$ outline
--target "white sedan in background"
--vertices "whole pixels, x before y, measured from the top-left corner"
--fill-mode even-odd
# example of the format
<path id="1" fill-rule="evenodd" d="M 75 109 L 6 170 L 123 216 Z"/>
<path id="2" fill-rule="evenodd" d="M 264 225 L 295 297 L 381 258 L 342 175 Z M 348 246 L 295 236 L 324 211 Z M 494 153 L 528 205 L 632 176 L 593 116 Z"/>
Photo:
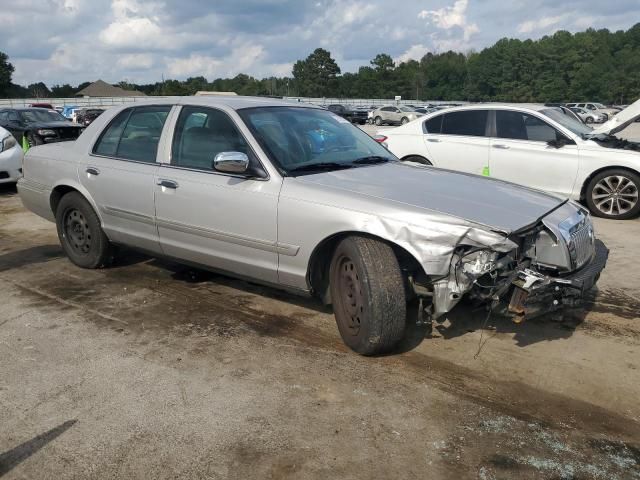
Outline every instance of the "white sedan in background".
<path id="1" fill-rule="evenodd" d="M 593 129 L 581 123 L 558 108 L 532 104 L 482 104 L 453 108 L 431 114 L 398 128 L 379 131 L 376 138 L 400 159 L 480 175 L 485 175 L 550 192 L 579 201 L 584 201 L 595 216 L 616 219 L 628 219 L 640 214 L 640 144 L 616 138 L 615 134 L 640 117 L 640 99 L 607 122 Z"/>
<path id="2" fill-rule="evenodd" d="M 21 147 L 10 133 L 4 128 L 0 127 L 0 184 L 7 183 L 16 183 L 18 179 L 22 176 L 22 166 L 23 152 Z"/>

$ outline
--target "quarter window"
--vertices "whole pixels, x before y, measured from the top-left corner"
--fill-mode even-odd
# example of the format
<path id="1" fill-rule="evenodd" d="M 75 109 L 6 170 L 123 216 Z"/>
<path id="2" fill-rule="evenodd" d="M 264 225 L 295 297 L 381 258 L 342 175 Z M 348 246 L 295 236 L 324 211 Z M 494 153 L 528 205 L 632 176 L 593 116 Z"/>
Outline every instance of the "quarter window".
<path id="1" fill-rule="evenodd" d="M 423 123 L 423 127 L 424 133 L 437 134 L 441 133 L 441 130 L 443 115 L 438 115 L 428 120 Z"/>
<path id="2" fill-rule="evenodd" d="M 207 170 L 213 170 L 213 162 L 216 155 L 222 152 L 241 152 L 249 155 L 249 148 L 244 138 L 227 114 L 219 110 L 201 107 L 187 106 L 182 108 L 177 124 L 173 140 L 171 164 L 177 166 Z"/>
<path id="3" fill-rule="evenodd" d="M 465 111 L 451 112 L 443 115 L 441 131 L 444 134 L 470 136 L 485 136 L 487 118 L 488 114 L 488 110 L 469 110 Z"/>
<path id="4" fill-rule="evenodd" d="M 164 124 L 172 106 L 155 106 L 153 107 L 141 107 L 125 110 L 118 114 L 103 133 L 94 148 L 94 153 L 118 158 L 151 163 L 155 163 L 158 145 Z"/>
<path id="5" fill-rule="evenodd" d="M 498 138 L 546 142 L 556 140 L 560 134 L 555 129 L 539 118 L 522 112 L 503 110 L 496 110 L 496 132 Z"/>

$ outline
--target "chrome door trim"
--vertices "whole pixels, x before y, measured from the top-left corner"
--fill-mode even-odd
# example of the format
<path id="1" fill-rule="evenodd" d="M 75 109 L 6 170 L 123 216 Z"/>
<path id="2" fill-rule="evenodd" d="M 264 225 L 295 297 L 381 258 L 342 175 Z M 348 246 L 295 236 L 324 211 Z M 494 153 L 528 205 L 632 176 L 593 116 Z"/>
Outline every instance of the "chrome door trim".
<path id="1" fill-rule="evenodd" d="M 292 245 L 276 242 L 272 242 L 245 236 L 241 236 L 197 226 L 172 221 L 160 218 L 156 218 L 156 223 L 158 227 L 162 227 L 185 233 L 190 234 L 257 249 L 289 256 L 296 256 L 300 248 L 299 246 Z"/>
<path id="2" fill-rule="evenodd" d="M 152 225 L 155 225 L 155 221 L 153 217 L 139 213 L 130 211 L 104 205 L 105 206 L 101 206 L 101 211 L 105 214 L 129 220 Z"/>

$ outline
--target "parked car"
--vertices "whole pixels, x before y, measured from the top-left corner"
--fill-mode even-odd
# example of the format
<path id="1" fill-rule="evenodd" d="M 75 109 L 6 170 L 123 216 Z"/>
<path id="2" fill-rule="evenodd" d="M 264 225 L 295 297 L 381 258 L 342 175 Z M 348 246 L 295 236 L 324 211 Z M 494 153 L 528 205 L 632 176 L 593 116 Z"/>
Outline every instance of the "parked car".
<path id="1" fill-rule="evenodd" d="M 606 119 L 606 114 L 599 113 L 596 111 L 589 111 L 585 109 L 578 107 L 570 107 L 571 110 L 579 116 L 580 120 L 587 124 L 599 123 L 603 123 Z"/>
<path id="2" fill-rule="evenodd" d="M 607 107 L 600 103 L 593 102 L 591 103 L 567 103 L 566 106 L 570 108 L 582 108 L 591 112 L 596 112 L 605 115 L 605 121 L 619 113 L 619 110 Z"/>
<path id="3" fill-rule="evenodd" d="M 82 125 L 87 126 L 93 122 L 96 118 L 106 111 L 103 109 L 91 108 L 93 109 L 82 109 L 76 111 L 76 123 Z"/>
<path id="4" fill-rule="evenodd" d="M 415 111 L 411 108 L 406 106 L 398 106 L 388 105 L 377 109 L 372 114 L 374 123 L 379 126 L 384 124 L 393 125 L 403 125 L 424 115 L 423 114 Z"/>
<path id="5" fill-rule="evenodd" d="M 604 218 L 625 219 L 635 217 L 640 211 L 639 193 L 640 181 L 640 144 L 619 139 L 614 135 L 640 116 L 640 100 L 605 124 L 592 129 L 556 109 L 539 105 L 507 104 L 481 104 L 449 109 L 426 116 L 423 120 L 392 130 L 379 131 L 377 138 L 397 156 L 402 159 L 475 174 L 488 174 L 496 178 L 559 194 L 586 203 L 593 214 Z"/>
<path id="6" fill-rule="evenodd" d="M 361 130 L 326 110 L 274 100 L 237 97 L 183 97 L 112 108 L 96 119 L 74 143 L 61 147 L 46 145 L 31 149 L 24 158 L 24 176 L 17 185 L 25 207 L 56 223 L 61 245 L 72 262 L 85 269 L 106 266 L 114 254 L 113 245 L 124 245 L 307 295 L 316 295 L 332 305 L 343 342 L 360 354 L 375 354 L 392 350 L 404 336 L 408 307 L 417 309 L 419 319 L 429 322 L 446 314 L 465 296 L 519 320 L 577 304 L 596 281 L 607 260 L 608 251 L 602 242 L 595 240 L 588 212 L 576 203 L 504 182 L 455 172 L 413 166 L 400 161 Z"/>
<path id="7" fill-rule="evenodd" d="M 330 104 L 327 108 L 331 112 L 344 118 L 353 123 L 365 124 L 367 120 L 367 110 L 361 109 L 353 108 L 347 105 L 335 104 Z"/>
<path id="8" fill-rule="evenodd" d="M 41 145 L 39 144 L 74 140 L 78 137 L 81 131 L 81 126 L 70 124 L 64 117 L 54 110 L 49 110 L 41 108 L 16 108 L 12 109 L 0 109 L 0 125 L 10 132 L 21 145 L 25 135 L 29 146 Z"/>
<path id="9" fill-rule="evenodd" d="M 60 112 L 66 119 L 71 120 L 73 119 L 73 115 L 76 109 L 82 108 L 74 105 L 66 105 L 62 107 L 62 111 Z"/>
<path id="10" fill-rule="evenodd" d="M 7 129 L 0 127 L 0 184 L 5 183 L 15 183 L 20 177 L 22 173 L 22 166 L 23 152 L 20 145 Z"/>

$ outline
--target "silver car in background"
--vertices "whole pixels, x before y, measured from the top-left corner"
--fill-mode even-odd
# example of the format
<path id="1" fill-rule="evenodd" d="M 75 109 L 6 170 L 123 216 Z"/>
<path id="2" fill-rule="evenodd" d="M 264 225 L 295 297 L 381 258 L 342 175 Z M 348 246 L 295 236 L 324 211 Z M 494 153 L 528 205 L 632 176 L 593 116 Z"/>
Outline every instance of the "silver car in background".
<path id="1" fill-rule="evenodd" d="M 408 308 L 416 309 L 420 324 L 443 318 L 464 296 L 519 321 L 557 309 L 577 305 L 605 266 L 608 250 L 596 239 L 588 212 L 577 204 L 545 193 L 474 175 L 404 164 L 357 127 L 327 110 L 279 101 L 238 97 L 179 97 L 113 108 L 98 117 L 75 142 L 32 147 L 24 159 L 24 176 L 17 186 L 25 207 L 56 224 L 61 245 L 72 262 L 83 268 L 106 267 L 114 257 L 113 245 L 122 245 L 306 295 L 314 295 L 332 305 L 341 337 L 352 350 L 368 356 L 390 351 L 404 338 Z"/>
<path id="2" fill-rule="evenodd" d="M 406 106 L 398 106 L 388 105 L 379 108 L 372 113 L 373 123 L 378 126 L 383 125 L 402 125 L 425 115 L 422 113 L 416 112 L 413 108 Z"/>

